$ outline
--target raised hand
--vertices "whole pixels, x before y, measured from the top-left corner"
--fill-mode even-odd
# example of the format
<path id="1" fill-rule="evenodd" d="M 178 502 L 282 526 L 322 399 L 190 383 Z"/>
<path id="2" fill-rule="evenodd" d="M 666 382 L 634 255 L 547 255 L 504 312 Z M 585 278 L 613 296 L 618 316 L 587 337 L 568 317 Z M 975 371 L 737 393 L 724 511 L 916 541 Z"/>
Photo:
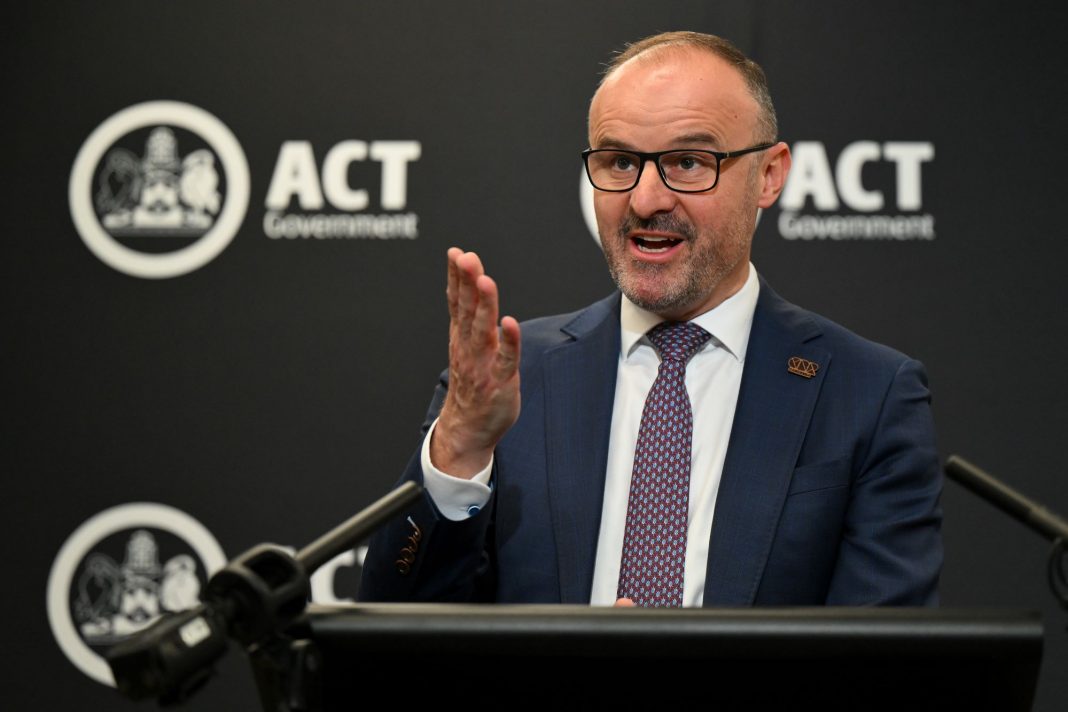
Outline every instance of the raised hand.
<path id="1" fill-rule="evenodd" d="M 457 477 L 470 478 L 488 465 L 496 444 L 517 419 L 520 411 L 519 366 L 520 350 L 520 329 L 517 320 L 507 316 L 501 319 L 498 327 L 498 291 L 495 282 L 485 274 L 481 261 L 475 253 L 451 247 L 448 252 L 448 281 L 447 294 L 450 317 L 449 362 L 449 387 L 431 443 L 431 460 L 437 469 Z"/>

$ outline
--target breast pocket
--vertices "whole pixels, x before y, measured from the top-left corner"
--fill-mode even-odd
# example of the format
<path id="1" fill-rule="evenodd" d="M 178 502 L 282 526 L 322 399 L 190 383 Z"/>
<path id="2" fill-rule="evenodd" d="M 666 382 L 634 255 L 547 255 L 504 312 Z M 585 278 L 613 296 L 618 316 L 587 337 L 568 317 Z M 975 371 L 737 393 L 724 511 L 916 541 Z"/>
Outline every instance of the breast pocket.
<path id="1" fill-rule="evenodd" d="M 840 488 L 845 488 L 849 486 L 851 477 L 850 458 L 845 457 L 835 460 L 810 464 L 799 467 L 794 470 L 787 496 L 793 496 L 807 493 Z"/>

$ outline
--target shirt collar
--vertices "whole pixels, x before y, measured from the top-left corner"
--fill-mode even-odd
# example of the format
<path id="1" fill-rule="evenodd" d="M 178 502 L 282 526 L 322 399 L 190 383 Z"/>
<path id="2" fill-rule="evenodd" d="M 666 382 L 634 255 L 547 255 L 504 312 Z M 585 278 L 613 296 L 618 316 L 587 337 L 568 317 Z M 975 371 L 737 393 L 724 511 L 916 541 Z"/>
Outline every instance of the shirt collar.
<path id="1" fill-rule="evenodd" d="M 750 262 L 747 280 L 739 291 L 714 308 L 697 316 L 691 320 L 712 335 L 711 344 L 723 347 L 739 361 L 744 361 L 751 327 L 759 294 L 759 282 L 755 268 Z M 651 345 L 645 335 L 652 327 L 665 320 L 659 316 L 640 308 L 623 295 L 620 314 L 621 336 L 621 352 L 624 359 L 628 359 L 639 344 Z"/>

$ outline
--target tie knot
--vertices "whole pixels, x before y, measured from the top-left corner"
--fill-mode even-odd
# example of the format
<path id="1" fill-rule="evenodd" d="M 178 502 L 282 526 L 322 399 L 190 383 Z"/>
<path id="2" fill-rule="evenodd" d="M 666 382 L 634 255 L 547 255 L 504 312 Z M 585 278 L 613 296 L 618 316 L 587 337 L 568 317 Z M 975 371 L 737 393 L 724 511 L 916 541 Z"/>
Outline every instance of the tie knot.
<path id="1" fill-rule="evenodd" d="M 699 326 L 690 322 L 661 322 L 646 334 L 664 361 L 668 359 L 686 363 L 692 355 L 702 347 L 711 337 L 709 333 Z"/>

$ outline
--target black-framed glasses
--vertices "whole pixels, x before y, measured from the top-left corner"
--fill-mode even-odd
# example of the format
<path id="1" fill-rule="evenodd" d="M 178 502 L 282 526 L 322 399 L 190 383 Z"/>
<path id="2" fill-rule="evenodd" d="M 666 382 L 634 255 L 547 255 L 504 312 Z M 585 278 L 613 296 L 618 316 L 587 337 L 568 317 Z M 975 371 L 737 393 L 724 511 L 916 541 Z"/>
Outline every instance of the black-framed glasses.
<path id="1" fill-rule="evenodd" d="M 670 190 L 686 193 L 697 193 L 712 190 L 718 183 L 721 162 L 727 159 L 769 149 L 775 143 L 762 143 L 748 148 L 725 152 L 697 149 L 677 149 L 655 152 L 643 152 L 615 149 L 586 149 L 582 154 L 588 178 L 595 189 L 610 192 L 625 192 L 633 189 L 638 184 L 646 162 L 652 161 L 664 183 Z"/>

